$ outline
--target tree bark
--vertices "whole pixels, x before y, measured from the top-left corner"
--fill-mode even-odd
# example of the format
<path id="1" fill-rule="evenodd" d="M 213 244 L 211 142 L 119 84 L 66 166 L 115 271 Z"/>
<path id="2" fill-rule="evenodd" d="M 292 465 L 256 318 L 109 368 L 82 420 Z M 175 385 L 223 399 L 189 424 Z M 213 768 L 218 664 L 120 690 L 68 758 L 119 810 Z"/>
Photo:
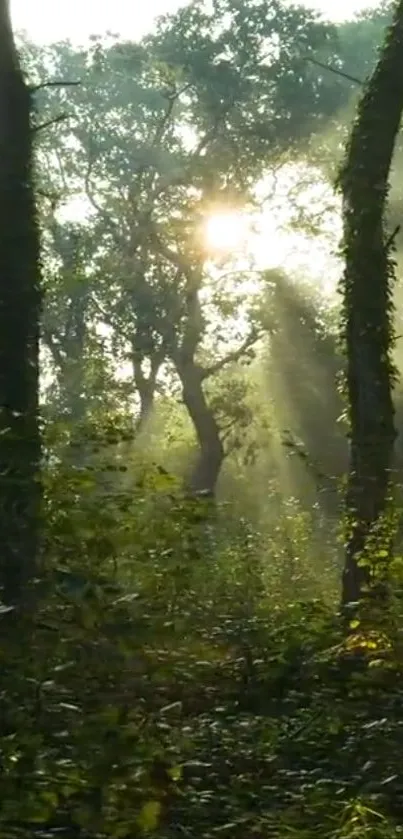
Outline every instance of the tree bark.
<path id="1" fill-rule="evenodd" d="M 199 451 L 196 463 L 189 476 L 187 488 L 191 495 L 201 495 L 214 496 L 218 479 L 225 455 L 218 425 L 212 412 L 207 403 L 203 388 L 203 370 L 194 361 L 186 363 L 177 363 L 177 369 L 181 380 L 183 400 L 195 428 L 199 446 Z"/>
<path id="2" fill-rule="evenodd" d="M 162 361 L 162 357 L 157 353 L 150 357 L 150 370 L 148 376 L 143 372 L 142 364 L 144 360 L 139 354 L 135 343 L 133 340 L 132 349 L 132 360 L 133 376 L 140 403 L 139 412 L 136 423 L 136 431 L 139 435 L 146 427 L 148 422 L 152 415 L 154 407 L 158 373 L 160 369 Z"/>
<path id="3" fill-rule="evenodd" d="M 62 290 L 57 292 L 63 305 L 63 297 L 68 298 L 63 318 L 57 311 L 57 307 L 48 300 L 42 318 L 42 337 L 51 354 L 56 372 L 63 411 L 67 413 L 72 429 L 84 421 L 87 411 L 87 399 L 85 393 L 86 381 L 86 356 L 88 307 L 90 298 L 90 290 L 88 280 L 83 273 L 83 260 L 86 255 L 81 253 L 80 232 L 71 225 L 62 226 L 53 219 L 51 225 L 53 236 L 54 249 L 61 262 L 60 275 L 63 279 Z"/>
<path id="4" fill-rule="evenodd" d="M 399 0 L 376 67 L 362 96 L 348 146 L 345 162 L 339 178 L 343 199 L 345 271 L 341 289 L 344 303 L 343 326 L 347 357 L 347 390 L 350 426 L 350 461 L 346 499 L 348 527 L 342 589 L 342 604 L 357 602 L 372 579 L 371 563 L 379 555 L 387 576 L 387 560 L 392 549 L 392 538 L 384 522 L 390 496 L 395 435 L 392 394 L 394 371 L 391 359 L 393 340 L 392 316 L 393 312 L 393 237 L 388 240 L 385 231 L 385 211 L 387 202 L 389 174 L 403 107 L 403 0 Z"/>
<path id="5" fill-rule="evenodd" d="M 38 417 L 38 378 L 40 293 L 39 237 L 33 188 L 31 110 L 31 95 L 23 76 L 14 42 L 7 0 L 0 0 L 0 298 L 0 584 L 3 590 L 0 596 L 7 604 L 21 605 L 27 582 L 35 574 L 38 549 L 41 493 L 39 479 L 41 445 Z"/>

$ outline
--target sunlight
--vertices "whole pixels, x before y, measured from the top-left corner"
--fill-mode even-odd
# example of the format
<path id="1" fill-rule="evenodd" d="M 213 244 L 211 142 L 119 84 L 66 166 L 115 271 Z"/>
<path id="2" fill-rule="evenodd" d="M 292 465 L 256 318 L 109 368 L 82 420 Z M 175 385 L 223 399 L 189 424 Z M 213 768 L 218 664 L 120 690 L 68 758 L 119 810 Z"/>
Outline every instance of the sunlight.
<path id="1" fill-rule="evenodd" d="M 308 170 L 303 165 L 289 164 L 273 174 L 269 173 L 256 185 L 255 192 L 256 204 L 255 208 L 212 206 L 207 209 L 202 227 L 198 234 L 203 242 L 206 272 L 213 276 L 216 270 L 227 273 L 230 266 L 238 275 L 244 273 L 247 286 L 245 293 L 259 292 L 260 286 L 259 273 L 280 268 L 296 279 L 310 282 L 325 296 L 333 299 L 340 274 L 340 261 L 337 251 L 341 233 L 339 205 L 332 190 L 315 167 Z"/>
<path id="2" fill-rule="evenodd" d="M 223 254 L 227 252 L 239 252 L 244 249 L 248 241 L 250 230 L 250 219 L 244 214 L 238 211 L 213 213 L 207 220 L 205 226 L 204 233 L 207 249 L 212 252 L 217 252 Z"/>
<path id="3" fill-rule="evenodd" d="M 153 0 L 148 4 L 132 4 L 124 0 L 117 0 L 113 3 L 97 3 L 97 15 L 94 18 L 94 3 L 90 0 L 61 0 L 57 3 L 52 0 L 11 0 L 11 11 L 13 23 L 17 30 L 25 30 L 29 37 L 38 43 L 48 43 L 56 40 L 69 39 L 76 43 L 86 42 L 89 36 L 95 32 L 103 33 L 107 30 L 124 33 L 124 37 L 137 39 L 151 29 L 158 15 L 174 12 L 185 0 Z M 309 7 L 313 6 L 329 18 L 335 20 L 341 20 L 352 17 L 353 13 L 376 5 L 376 0 L 342 0 L 337 4 L 330 0 L 304 0 Z"/>

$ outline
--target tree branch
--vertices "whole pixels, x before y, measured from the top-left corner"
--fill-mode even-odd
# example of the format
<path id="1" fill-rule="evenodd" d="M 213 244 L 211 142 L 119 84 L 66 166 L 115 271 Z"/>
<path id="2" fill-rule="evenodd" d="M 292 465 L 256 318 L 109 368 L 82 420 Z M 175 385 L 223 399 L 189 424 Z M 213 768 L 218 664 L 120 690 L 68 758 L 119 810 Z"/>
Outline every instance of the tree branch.
<path id="1" fill-rule="evenodd" d="M 159 254 L 177 268 L 180 273 L 186 276 L 191 270 L 185 259 L 180 254 L 176 252 L 168 245 L 161 240 L 154 226 L 150 230 L 149 237 L 153 242 L 156 247 Z"/>
<path id="2" fill-rule="evenodd" d="M 59 193 L 47 191 L 47 190 L 37 187 L 36 191 L 38 195 L 49 200 L 52 205 L 53 209 L 61 199 L 61 194 Z"/>
<path id="3" fill-rule="evenodd" d="M 181 254 L 175 251 L 160 239 L 154 228 L 149 235 L 161 256 L 177 268 L 177 282 L 181 275 L 185 278 L 186 286 L 184 297 L 186 316 L 186 321 L 181 345 L 176 348 L 175 364 L 182 364 L 194 360 L 194 356 L 204 330 L 204 323 L 199 296 L 199 292 L 201 284 L 201 274 L 193 268 Z"/>
<path id="4" fill-rule="evenodd" d="M 159 120 L 154 132 L 154 135 L 151 142 L 151 147 L 158 147 L 163 139 L 164 133 L 169 122 L 172 114 L 177 97 L 172 96 L 168 98 L 168 104 L 166 109 L 160 120 Z"/>
<path id="5" fill-rule="evenodd" d="M 395 240 L 401 229 L 401 225 L 400 224 L 395 227 L 395 228 L 391 234 L 388 238 L 385 244 L 385 248 L 389 251 L 394 245 L 395 244 Z"/>
<path id="6" fill-rule="evenodd" d="M 142 368 L 142 359 L 135 347 L 132 352 L 131 357 L 135 383 L 141 396 L 146 390 L 155 389 L 156 381 L 158 373 L 164 359 L 164 352 L 160 349 L 156 350 L 155 353 L 148 357 L 150 362 L 150 371 L 148 376 L 145 375 Z M 142 358 L 146 358 L 145 354 Z"/>
<path id="7" fill-rule="evenodd" d="M 54 81 L 50 81 L 41 83 L 37 85 L 32 86 L 31 85 L 29 89 L 31 94 L 34 94 L 39 91 L 46 88 L 57 87 L 79 86 L 82 83 L 79 81 L 72 81 L 56 80 Z"/>
<path id="8" fill-rule="evenodd" d="M 56 117 L 34 126 L 32 128 L 33 133 L 38 133 L 46 128 L 58 123 L 64 121 L 69 118 L 69 114 L 63 113 Z"/>
<path id="9" fill-rule="evenodd" d="M 113 319 L 110 314 L 109 315 L 92 295 L 91 301 L 101 316 L 104 322 L 107 326 L 114 327 L 114 323 Z"/>
<path id="10" fill-rule="evenodd" d="M 247 337 L 243 343 L 235 350 L 229 353 L 214 364 L 207 368 L 203 368 L 202 373 L 202 379 L 204 380 L 215 374 L 229 364 L 239 361 L 242 357 L 256 342 L 260 336 L 256 329 L 252 329 L 251 333 Z"/>
<path id="11" fill-rule="evenodd" d="M 343 71 L 326 64 L 310 56 L 306 56 L 304 60 L 313 64 L 332 73 L 361 86 L 364 86 L 364 81 L 354 76 Z"/>

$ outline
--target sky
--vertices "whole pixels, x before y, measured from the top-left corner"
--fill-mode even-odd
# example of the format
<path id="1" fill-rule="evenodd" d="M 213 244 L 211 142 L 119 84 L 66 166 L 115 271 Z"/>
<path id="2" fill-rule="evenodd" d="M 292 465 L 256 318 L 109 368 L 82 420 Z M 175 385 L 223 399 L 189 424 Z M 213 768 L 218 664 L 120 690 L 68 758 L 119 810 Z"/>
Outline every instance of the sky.
<path id="1" fill-rule="evenodd" d="M 11 11 L 14 27 L 18 30 L 25 30 L 32 39 L 39 42 L 47 42 L 66 38 L 82 43 L 92 34 L 103 34 L 106 30 L 132 38 L 139 38 L 152 27 L 153 21 L 158 15 L 173 11 L 180 5 L 181 0 L 128 0 L 11 0 Z M 373 0 L 310 0 L 307 5 L 317 8 L 333 20 L 340 20 L 350 17 L 357 11 L 379 3 Z"/>

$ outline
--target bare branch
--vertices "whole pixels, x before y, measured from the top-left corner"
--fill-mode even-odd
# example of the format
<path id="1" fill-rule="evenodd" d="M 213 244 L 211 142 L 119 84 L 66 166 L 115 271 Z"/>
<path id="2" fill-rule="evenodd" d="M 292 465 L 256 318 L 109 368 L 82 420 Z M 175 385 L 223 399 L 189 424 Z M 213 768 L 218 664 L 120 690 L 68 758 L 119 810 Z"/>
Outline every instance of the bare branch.
<path id="1" fill-rule="evenodd" d="M 364 86 L 364 81 L 354 76 L 320 61 L 309 56 L 306 56 L 304 60 L 313 64 L 332 73 L 361 86 Z"/>
<path id="2" fill-rule="evenodd" d="M 337 486 L 338 482 L 336 478 L 325 473 L 313 462 L 309 454 L 303 446 L 304 445 L 293 439 L 289 431 L 285 430 L 283 433 L 283 437 L 281 442 L 282 446 L 289 450 L 291 454 L 295 456 L 305 463 L 306 468 L 312 473 L 316 480 L 326 482 L 328 486 L 327 488 L 337 491 L 338 487 Z"/>
<path id="3" fill-rule="evenodd" d="M 400 224 L 395 227 L 395 228 L 387 240 L 385 244 L 385 247 L 388 252 L 394 245 L 395 243 L 395 240 L 401 229 L 401 225 Z"/>
<path id="4" fill-rule="evenodd" d="M 72 81 L 56 80 L 54 81 L 50 81 L 41 83 L 30 87 L 30 93 L 34 94 L 39 91 L 46 88 L 59 87 L 77 86 L 82 83 L 79 81 Z"/>
<path id="5" fill-rule="evenodd" d="M 53 125 L 69 119 L 70 115 L 66 113 L 63 113 L 58 116 L 52 119 L 48 120 L 43 123 L 33 126 L 32 129 L 33 133 L 37 133 L 42 130 Z"/>
<path id="6" fill-rule="evenodd" d="M 258 331 L 256 329 L 252 329 L 251 333 L 247 337 L 243 343 L 235 350 L 229 353 L 214 364 L 207 368 L 204 368 L 202 372 L 202 379 L 204 380 L 221 371 L 226 365 L 239 361 L 242 357 L 256 342 L 260 336 Z"/>
<path id="7" fill-rule="evenodd" d="M 175 89 L 172 93 L 167 95 L 167 98 L 170 99 L 178 100 L 185 92 L 193 86 L 193 82 L 188 82 L 190 83 L 186 83 L 180 90 Z"/>

